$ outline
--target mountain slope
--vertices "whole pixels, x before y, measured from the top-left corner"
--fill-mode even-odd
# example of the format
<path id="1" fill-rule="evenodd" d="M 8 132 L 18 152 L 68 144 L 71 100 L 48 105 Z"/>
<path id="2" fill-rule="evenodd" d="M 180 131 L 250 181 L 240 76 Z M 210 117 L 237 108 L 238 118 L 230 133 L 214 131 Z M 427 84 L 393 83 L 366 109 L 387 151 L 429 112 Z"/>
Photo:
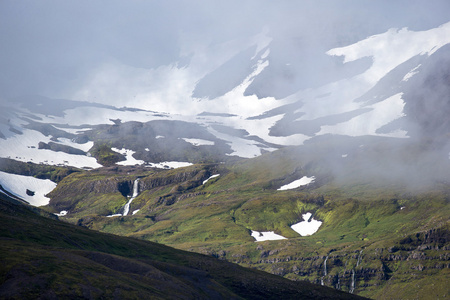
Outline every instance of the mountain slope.
<path id="1" fill-rule="evenodd" d="M 403 140 L 395 149 L 408 149 L 409 156 L 391 150 L 392 142 L 384 143 L 384 138 L 342 138 L 324 139 L 298 147 L 287 148 L 233 164 L 196 165 L 179 169 L 154 172 L 138 167 L 100 169 L 67 176 L 49 195 L 52 199 L 46 209 L 56 213 L 67 209 L 64 220 L 101 231 L 155 241 L 182 249 L 206 254 L 295 280 L 304 280 L 369 297 L 382 298 L 406 298 L 417 292 L 431 298 L 445 295 L 449 253 L 450 193 L 448 189 L 448 163 L 436 168 L 432 159 L 421 159 L 423 149 L 413 147 L 409 141 Z M 322 222 L 317 232 L 310 236 L 300 236 L 291 226 L 303 221 L 306 213 L 311 213 L 314 219 Z M 130 195 L 135 178 L 139 178 L 138 195 L 131 204 L 130 211 L 136 212 L 125 216 L 121 215 L 127 199 L 120 191 L 125 184 Z M 267 233 L 272 231 L 287 239 L 255 243 L 253 232 Z M 286 190 L 278 189 L 306 176 L 314 179 L 309 184 Z M 431 282 L 435 285 L 431 290 L 417 287 Z M 426 171 L 428 167 L 436 172 L 433 181 Z M 407 164 L 411 161 L 422 161 L 415 168 Z M 409 171 L 395 173 L 406 166 Z M 115 211 L 108 208 L 115 202 Z"/>
<path id="2" fill-rule="evenodd" d="M 171 299 L 190 298 L 209 299 L 213 298 L 240 299 L 244 298 L 258 299 L 293 298 L 330 299 L 355 299 L 359 297 L 307 283 L 294 282 L 262 272 L 247 269 L 206 256 L 185 252 L 149 242 L 103 234 L 42 217 L 32 212 L 25 206 L 2 197 L 0 204 L 1 243 L 0 294 L 2 298 L 17 298 L 26 299 L 65 297 L 80 297 L 84 298 L 115 297 L 134 299 L 139 298 Z"/>

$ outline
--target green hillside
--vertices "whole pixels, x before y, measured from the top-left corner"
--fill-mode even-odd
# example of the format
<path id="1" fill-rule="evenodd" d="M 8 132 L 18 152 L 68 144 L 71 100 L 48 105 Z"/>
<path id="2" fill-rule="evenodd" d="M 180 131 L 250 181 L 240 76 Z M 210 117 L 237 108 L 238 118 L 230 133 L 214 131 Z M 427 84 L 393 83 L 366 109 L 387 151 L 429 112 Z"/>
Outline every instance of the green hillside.
<path id="1" fill-rule="evenodd" d="M 0 269 L 0 299 L 47 299 L 51 298 L 66 299 L 101 299 L 106 298 L 135 299 L 277 299 L 356 299 L 359 297 L 305 282 L 295 282 L 262 272 L 245 268 L 207 256 L 174 249 L 160 244 L 96 232 L 38 215 L 47 213 L 12 200 L 0 194 L 0 258 L 2 262 Z"/>
<path id="2" fill-rule="evenodd" d="M 205 254 L 271 273 L 296 281 L 306 281 L 377 299 L 406 299 L 418 297 L 422 299 L 446 298 L 449 293 L 449 252 L 450 187 L 445 181 L 431 185 L 408 185 L 407 181 L 397 181 L 382 173 L 374 172 L 361 176 L 368 163 L 357 155 L 344 161 L 341 166 L 343 171 L 336 175 L 324 152 L 305 148 L 288 148 L 251 159 L 229 164 L 200 164 L 173 170 L 158 170 L 141 167 L 113 167 L 71 174 L 64 178 L 50 194 L 51 202 L 45 209 L 54 213 L 64 210 L 69 212 L 62 220 L 99 231 L 161 243 L 177 248 Z M 302 214 L 311 212 L 314 218 L 323 222 L 316 234 L 303 237 L 291 229 L 291 225 L 302 221 Z M 106 217 L 121 212 L 136 178 L 139 178 L 139 196 L 131 203 L 130 216 Z M 293 190 L 277 191 L 279 187 L 302 177 L 315 175 L 316 179 L 313 183 Z M 251 236 L 251 231 L 272 231 L 287 238 L 285 240 L 258 242 Z M 378 161 L 382 145 L 365 155 Z M 206 179 L 221 174 L 204 183 Z"/>

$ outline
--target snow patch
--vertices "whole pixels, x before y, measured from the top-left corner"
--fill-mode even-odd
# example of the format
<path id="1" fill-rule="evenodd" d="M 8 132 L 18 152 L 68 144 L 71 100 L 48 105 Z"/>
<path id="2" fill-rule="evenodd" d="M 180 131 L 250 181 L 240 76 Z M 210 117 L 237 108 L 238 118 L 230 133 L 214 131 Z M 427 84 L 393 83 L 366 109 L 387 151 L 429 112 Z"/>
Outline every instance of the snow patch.
<path id="1" fill-rule="evenodd" d="M 9 158 L 20 161 L 27 162 L 32 162 L 36 164 L 59 165 L 67 165 L 82 168 L 98 168 L 103 166 L 99 165 L 95 158 L 82 155 L 77 155 L 65 153 L 61 151 L 57 152 L 47 149 L 38 149 L 40 141 L 46 143 L 51 142 L 50 137 L 46 136 L 39 132 L 34 130 L 24 129 L 21 135 L 17 134 L 9 137 L 6 139 L 0 139 L 0 149 L 1 157 Z M 87 145 L 82 144 L 70 143 L 71 146 L 84 147 L 89 147 L 91 142 L 85 144 Z"/>
<path id="2" fill-rule="evenodd" d="M 217 174 L 210 176 L 208 179 L 204 180 L 202 184 L 204 184 L 210 180 L 210 179 L 220 176 L 220 174 Z"/>
<path id="3" fill-rule="evenodd" d="M 72 147 L 73 148 L 79 149 L 85 152 L 87 152 L 94 146 L 94 142 L 90 141 L 86 142 L 87 143 L 81 144 L 77 143 L 67 138 L 58 138 L 58 143 L 61 144 Z"/>
<path id="4" fill-rule="evenodd" d="M 271 240 L 281 240 L 286 239 L 286 238 L 280 235 L 274 233 L 274 231 L 267 232 L 263 232 L 253 231 L 252 229 L 252 233 L 251 236 L 255 238 L 256 242 Z"/>
<path id="5" fill-rule="evenodd" d="M 107 217 L 115 217 L 122 216 L 122 214 L 115 214 L 106 216 Z"/>
<path id="6" fill-rule="evenodd" d="M 410 71 L 403 77 L 402 81 L 406 82 L 407 81 L 412 77 L 420 71 L 417 71 L 417 69 L 422 65 L 420 64 L 414 68 Z"/>
<path id="7" fill-rule="evenodd" d="M 62 216 L 66 216 L 68 213 L 69 212 L 64 210 L 59 213 L 55 213 L 55 215 L 59 217 Z"/>
<path id="8" fill-rule="evenodd" d="M 0 171 L 0 183 L 6 191 L 7 191 L 26 201 L 30 204 L 34 206 L 41 206 L 49 204 L 50 199 L 44 195 L 49 193 L 56 187 L 56 183 L 53 182 L 47 179 L 46 180 L 38 179 L 33 177 L 13 174 L 8 173 Z"/>
<path id="9" fill-rule="evenodd" d="M 283 186 L 278 189 L 279 191 L 293 189 L 297 188 L 301 186 L 307 185 L 315 180 L 315 176 L 307 177 L 308 176 L 303 176 L 303 177 L 288 184 Z"/>
<path id="10" fill-rule="evenodd" d="M 56 128 L 72 134 L 78 134 L 82 133 L 86 131 L 92 130 L 92 128 L 69 128 L 54 126 Z"/>
<path id="11" fill-rule="evenodd" d="M 319 227 L 321 226 L 322 222 L 311 218 L 312 214 L 312 213 L 308 212 L 308 213 L 302 215 L 304 221 L 302 221 L 291 226 L 291 228 L 302 236 L 308 236 L 313 234 L 318 231 Z"/>
<path id="12" fill-rule="evenodd" d="M 127 160 L 118 162 L 115 164 L 127 166 L 134 165 L 141 165 L 145 163 L 143 160 L 136 160 L 133 156 L 133 155 L 135 152 L 135 151 L 128 149 L 123 148 L 121 149 L 116 148 L 112 147 L 111 150 L 115 152 L 119 153 L 126 156 L 126 159 Z"/>
<path id="13" fill-rule="evenodd" d="M 229 144 L 233 151 L 233 153 L 226 155 L 231 156 L 237 156 L 245 158 L 249 158 L 256 157 L 261 155 L 260 143 L 255 141 L 241 138 L 222 133 L 215 130 L 208 126 L 208 131 L 215 135 L 218 138 L 225 141 Z"/>
<path id="14" fill-rule="evenodd" d="M 383 126 L 404 116 L 403 110 L 405 103 L 402 98 L 403 93 L 398 93 L 382 101 L 367 107 L 372 108 L 372 110 L 355 117 L 348 121 L 334 125 L 326 125 L 321 127 L 321 131 L 317 135 L 331 134 L 357 136 L 369 135 L 380 136 L 384 136 L 400 138 L 407 138 L 407 132 L 403 130 L 395 131 L 388 134 L 379 134 L 375 131 Z"/>
<path id="15" fill-rule="evenodd" d="M 181 138 L 185 141 L 195 146 L 209 145 L 213 145 L 216 143 L 213 141 L 205 140 L 201 139 L 185 138 Z"/>
<path id="16" fill-rule="evenodd" d="M 150 163 L 147 165 L 145 166 L 149 167 L 165 169 L 174 169 L 182 167 L 186 167 L 194 164 L 187 162 L 168 161 L 164 161 L 166 162 L 154 163 Z"/>

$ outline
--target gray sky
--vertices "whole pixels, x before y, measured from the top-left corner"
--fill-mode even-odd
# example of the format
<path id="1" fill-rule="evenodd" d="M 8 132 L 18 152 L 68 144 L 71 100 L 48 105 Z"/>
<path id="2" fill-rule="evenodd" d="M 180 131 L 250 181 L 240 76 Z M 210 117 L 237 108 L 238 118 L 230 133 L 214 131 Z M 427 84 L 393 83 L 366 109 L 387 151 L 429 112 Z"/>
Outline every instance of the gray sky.
<path id="1" fill-rule="evenodd" d="M 370 35 L 381 33 L 392 27 L 408 27 L 412 30 L 423 30 L 438 26 L 449 21 L 450 1 L 416 1 L 412 0 L 394 1 L 366 1 L 362 0 L 322 1 L 141 1 L 134 0 L 120 1 L 27 1 L 1 0 L 0 5 L 0 97 L 14 97 L 26 94 L 36 94 L 57 98 L 127 104 L 135 94 L 148 89 L 163 89 L 171 86 L 172 73 L 163 75 L 162 66 L 172 65 L 191 68 L 192 72 L 177 76 L 191 76 L 201 78 L 232 56 L 248 48 L 244 42 L 263 32 L 271 39 L 270 66 L 252 86 L 249 92 L 284 96 L 296 90 L 308 77 L 311 86 L 323 79 L 316 71 L 327 72 L 330 61 L 323 61 L 324 52 L 331 48 L 350 44 Z M 130 70 L 144 72 L 151 70 L 159 70 L 147 75 L 146 80 L 138 80 L 130 74 Z M 290 71 L 291 81 L 286 85 L 286 71 L 285 66 L 288 62 L 291 66 Z M 118 90 L 117 81 L 124 82 Z M 271 86 L 265 85 L 270 80 Z M 95 84 L 95 91 L 90 90 Z M 194 53 L 196 66 L 193 61 Z"/>

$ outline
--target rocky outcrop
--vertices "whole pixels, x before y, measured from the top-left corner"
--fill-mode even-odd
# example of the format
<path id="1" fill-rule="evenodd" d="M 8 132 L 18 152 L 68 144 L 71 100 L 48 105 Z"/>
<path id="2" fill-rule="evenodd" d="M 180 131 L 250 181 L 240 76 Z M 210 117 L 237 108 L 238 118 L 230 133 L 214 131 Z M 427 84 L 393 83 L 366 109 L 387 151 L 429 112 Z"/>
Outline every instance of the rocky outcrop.
<path id="1" fill-rule="evenodd" d="M 47 143 L 41 142 L 39 142 L 38 147 L 38 149 L 46 149 L 51 150 L 57 152 L 62 152 L 70 154 L 79 155 L 86 155 L 86 152 L 83 151 L 79 149 L 69 146 L 56 143 L 52 142 Z"/>
<path id="2" fill-rule="evenodd" d="M 230 253 L 226 258 L 233 262 L 247 265 L 295 280 L 303 280 L 331 287 L 348 292 L 356 293 L 377 288 L 386 284 L 393 285 L 408 277 L 418 278 L 436 274 L 442 270 L 450 268 L 450 246 L 449 231 L 443 227 L 413 234 L 399 241 L 395 245 L 384 248 L 375 248 L 354 250 L 350 251 L 343 249 L 334 249 L 327 255 L 316 255 L 304 256 L 286 255 L 286 249 L 267 249 L 260 245 L 255 248 L 259 253 L 259 259 L 253 260 L 246 255 Z"/>
<path id="3" fill-rule="evenodd" d="M 118 166 L 98 170 L 90 176 L 76 176 L 70 177 L 60 183 L 48 196 L 51 198 L 50 205 L 59 211 L 63 209 L 70 210 L 76 206 L 89 206 L 93 197 L 120 193 L 123 197 L 131 196 L 133 183 L 136 177 L 140 178 L 139 185 L 139 193 L 163 187 L 171 186 L 171 190 L 167 195 L 158 197 L 155 204 L 168 206 L 172 205 L 184 197 L 191 197 L 191 194 L 185 194 L 185 192 L 202 185 L 203 181 L 208 178 L 217 171 L 217 165 L 204 165 L 206 166 L 180 170 L 160 170 L 156 171 L 152 174 L 148 175 L 148 169 L 142 169 L 141 177 L 137 174 L 132 177 L 128 174 L 128 170 L 125 166 L 122 171 Z M 86 202 L 86 205 L 78 205 L 79 202 Z"/>

